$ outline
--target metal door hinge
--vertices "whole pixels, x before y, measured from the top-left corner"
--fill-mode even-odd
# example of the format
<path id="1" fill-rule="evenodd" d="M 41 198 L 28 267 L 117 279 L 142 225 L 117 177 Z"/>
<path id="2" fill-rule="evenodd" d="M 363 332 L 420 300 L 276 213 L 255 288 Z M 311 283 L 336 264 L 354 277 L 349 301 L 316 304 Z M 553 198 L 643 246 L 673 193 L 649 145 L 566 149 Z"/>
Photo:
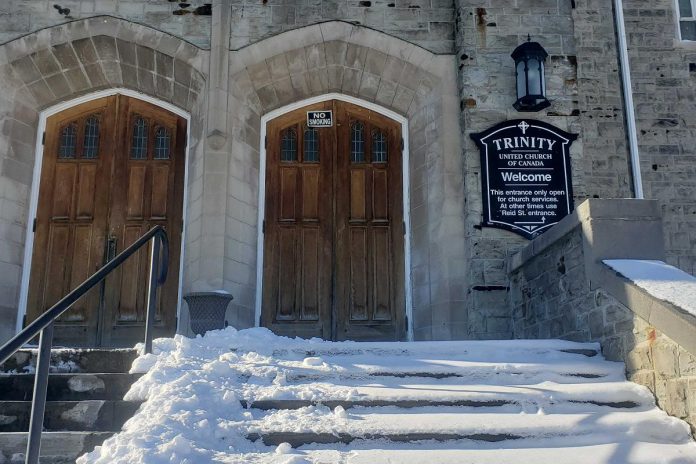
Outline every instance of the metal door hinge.
<path id="1" fill-rule="evenodd" d="M 22 327 L 25 328 L 27 324 L 27 315 L 25 314 L 24 313 L 22 323 Z"/>
<path id="2" fill-rule="evenodd" d="M 401 150 L 403 153 L 404 149 L 404 140 L 402 136 L 401 141 Z"/>
<path id="3" fill-rule="evenodd" d="M 35 232 L 37 227 L 37 218 L 34 218 L 33 221 L 32 228 L 32 232 Z"/>
<path id="4" fill-rule="evenodd" d="M 265 234 L 266 232 L 266 222 L 264 219 L 262 222 L 262 234 Z"/>
<path id="5" fill-rule="evenodd" d="M 405 221 L 402 221 L 402 235 L 406 236 L 406 226 Z"/>
<path id="6" fill-rule="evenodd" d="M 409 329 L 409 321 L 408 316 L 405 316 L 405 328 L 407 332 Z"/>
<path id="7" fill-rule="evenodd" d="M 264 147 L 267 148 L 268 144 L 268 137 L 266 136 L 264 136 Z"/>
<path id="8" fill-rule="evenodd" d="M 46 134 L 45 130 L 42 135 L 42 145 L 45 145 Z"/>

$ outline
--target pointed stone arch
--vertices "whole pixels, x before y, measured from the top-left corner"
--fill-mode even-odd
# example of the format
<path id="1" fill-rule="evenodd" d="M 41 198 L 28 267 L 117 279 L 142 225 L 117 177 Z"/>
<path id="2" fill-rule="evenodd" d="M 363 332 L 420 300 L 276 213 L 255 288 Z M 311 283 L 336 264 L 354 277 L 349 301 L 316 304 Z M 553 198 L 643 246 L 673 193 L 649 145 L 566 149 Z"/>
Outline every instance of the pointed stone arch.
<path id="1" fill-rule="evenodd" d="M 246 186 L 258 212 L 258 177 L 261 137 L 261 118 L 267 113 L 295 102 L 330 93 L 349 95 L 384 107 L 408 119 L 410 150 L 409 162 L 411 202 L 411 287 L 413 295 L 413 332 L 416 339 L 463 337 L 467 332 L 468 318 L 456 310 L 464 308 L 461 282 L 463 263 L 466 259 L 464 243 L 464 186 L 460 147 L 459 100 L 456 77 L 456 61 L 454 55 L 438 55 L 385 33 L 339 21 L 331 21 L 288 31 L 253 44 L 231 54 L 229 98 L 232 155 L 237 163 L 235 172 L 229 172 L 235 181 Z M 249 296 L 239 303 L 249 308 L 241 320 L 249 321 L 253 311 L 253 283 L 259 263 L 249 267 L 247 283 L 239 281 L 239 258 L 233 252 L 226 256 L 225 285 Z M 229 218 L 227 236 L 233 236 L 243 219 Z"/>
<path id="2" fill-rule="evenodd" d="M 87 98 L 96 92 L 114 89 L 128 89 L 169 104 L 190 115 L 188 165 L 195 164 L 202 155 L 206 77 L 207 52 L 183 40 L 152 28 L 109 16 L 101 16 L 63 24 L 32 33 L 0 46 L 0 113 L 3 117 L 0 135 L 0 183 L 3 187 L 0 193 L 0 237 L 7 250 L 0 259 L 4 277 L 0 283 L 4 296 L 0 311 L 0 320 L 6 321 L 0 330 L 0 341 L 9 337 L 14 331 L 20 293 L 20 277 L 22 273 L 27 232 L 31 222 L 29 197 L 35 182 L 36 146 L 41 143 L 39 129 L 41 112 L 62 103 Z"/>

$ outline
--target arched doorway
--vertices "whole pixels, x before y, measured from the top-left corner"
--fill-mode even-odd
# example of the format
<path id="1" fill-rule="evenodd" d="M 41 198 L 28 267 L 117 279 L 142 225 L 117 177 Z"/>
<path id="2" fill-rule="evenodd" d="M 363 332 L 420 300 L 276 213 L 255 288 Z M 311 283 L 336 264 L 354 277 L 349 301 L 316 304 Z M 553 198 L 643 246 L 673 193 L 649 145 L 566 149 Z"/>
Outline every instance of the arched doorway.
<path id="1" fill-rule="evenodd" d="M 404 233 L 402 142 L 400 124 L 378 113 L 348 102 L 329 100 L 294 110 L 268 122 L 266 133 L 265 210 L 263 226 L 263 267 L 262 324 L 283 335 L 343 340 L 397 340 L 405 338 Z M 332 110 L 335 120 L 331 127 L 307 128 L 307 111 Z"/>
<path id="2" fill-rule="evenodd" d="M 122 95 L 112 95 L 78 105 L 51 116 L 46 121 L 38 205 L 34 229 L 34 242 L 26 312 L 27 323 L 31 321 L 151 227 L 158 224 L 166 227 L 171 240 L 170 273 L 160 295 L 156 327 L 156 335 L 173 335 L 176 326 L 185 160 L 186 121 L 177 115 L 144 101 Z M 58 320 L 55 333 L 56 343 L 71 346 L 131 346 L 142 338 L 145 316 L 146 278 L 148 270 L 148 250 L 142 250 L 111 275 L 101 287 L 92 290 Z"/>

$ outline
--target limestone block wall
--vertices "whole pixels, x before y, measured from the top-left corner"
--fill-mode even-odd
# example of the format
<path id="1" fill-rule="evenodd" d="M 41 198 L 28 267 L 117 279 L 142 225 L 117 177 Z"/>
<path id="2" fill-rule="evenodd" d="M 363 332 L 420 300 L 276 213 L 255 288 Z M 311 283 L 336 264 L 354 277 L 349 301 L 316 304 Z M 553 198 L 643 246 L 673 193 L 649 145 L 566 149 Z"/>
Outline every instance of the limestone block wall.
<path id="1" fill-rule="evenodd" d="M 180 9 L 177 3 L 162 1 L 125 0 L 5 0 L 0 3 L 0 44 L 2 44 L 36 31 L 58 25 L 102 15 L 107 15 L 124 19 L 155 28 L 204 48 L 210 48 L 210 16 L 182 15 L 174 15 L 173 11 Z M 60 14 L 54 6 L 56 4 L 71 11 L 67 17 Z"/>
<path id="2" fill-rule="evenodd" d="M 469 134 L 482 131 L 506 119 L 529 118 L 543 120 L 572 133 L 579 133 L 580 137 L 571 148 L 574 190 L 577 199 L 583 198 L 586 194 L 583 149 L 585 141 L 580 113 L 577 71 L 577 51 L 573 17 L 570 2 L 559 0 L 539 0 L 491 1 L 457 0 L 457 39 L 461 119 L 466 200 L 465 211 L 466 223 L 464 235 L 469 245 L 467 249 L 469 266 L 462 270 L 462 280 L 469 310 L 463 308 L 459 316 L 468 326 L 469 338 L 509 338 L 512 332 L 506 303 L 509 282 L 505 270 L 505 258 L 528 241 L 508 231 L 481 227 L 482 217 L 481 169 L 479 151 Z M 547 94 L 552 106 L 543 111 L 534 113 L 519 113 L 511 106 L 516 99 L 514 63 L 510 55 L 515 48 L 527 40 L 527 33 L 550 53 L 546 63 Z"/>
<path id="3" fill-rule="evenodd" d="M 669 0 L 659 0 L 650 3 L 650 8 L 646 8 L 644 2 L 629 0 L 624 2 L 624 12 L 628 37 L 629 55 L 637 120 L 642 175 L 645 197 L 659 199 L 663 206 L 667 261 L 693 275 L 696 271 L 696 162 L 696 115 L 693 110 L 696 99 L 696 42 L 678 42 L 676 2 Z"/>
<path id="4" fill-rule="evenodd" d="M 655 300 L 630 297 L 632 310 L 625 303 L 626 298 L 619 300 L 621 286 L 630 286 L 635 295 L 640 292 L 627 281 L 615 285 L 618 278 L 607 267 L 599 272 L 597 256 L 611 251 L 603 250 L 597 255 L 591 237 L 598 237 L 592 222 L 601 223 L 607 219 L 588 217 L 573 224 L 563 223 L 560 231 L 549 231 L 555 236 L 545 243 L 532 242 L 524 251 L 510 259 L 511 287 L 509 297 L 514 338 L 560 338 L 584 342 L 595 341 L 601 344 L 603 354 L 607 359 L 624 362 L 628 379 L 647 387 L 654 393 L 658 406 L 670 414 L 688 422 L 696 436 L 696 356 L 684 342 L 677 342 L 654 325 L 653 318 L 664 321 L 671 318 L 655 313 Z M 678 326 L 687 327 L 672 336 L 693 340 L 696 327 L 679 322 Z M 620 250 L 611 257 L 636 257 L 623 255 Z M 645 229 L 634 228 L 634 234 L 644 233 Z M 632 226 L 639 227 L 639 221 L 635 221 Z M 651 315 L 647 308 L 653 308 Z"/>
<path id="5" fill-rule="evenodd" d="M 452 53 L 454 49 L 454 0 L 448 0 L 301 0 L 289 2 L 282 0 L 255 1 L 249 0 L 231 0 L 232 10 L 232 32 L 230 38 L 230 49 L 236 50 L 248 45 L 289 30 L 325 21 L 341 20 L 384 32 L 423 47 L 435 53 Z"/>

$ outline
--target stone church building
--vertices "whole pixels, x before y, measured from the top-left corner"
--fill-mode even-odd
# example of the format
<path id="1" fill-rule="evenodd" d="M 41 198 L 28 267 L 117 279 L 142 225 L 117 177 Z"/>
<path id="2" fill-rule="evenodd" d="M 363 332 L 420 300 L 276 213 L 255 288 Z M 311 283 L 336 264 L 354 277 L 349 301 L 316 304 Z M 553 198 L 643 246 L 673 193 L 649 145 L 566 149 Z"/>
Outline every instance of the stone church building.
<path id="1" fill-rule="evenodd" d="M 227 292 L 234 297 L 225 319 L 236 328 L 265 326 L 281 334 L 330 339 L 395 340 L 500 339 L 531 336 L 580 338 L 577 327 L 562 314 L 558 323 L 520 325 L 514 315 L 517 299 L 537 297 L 545 282 L 527 286 L 520 297 L 511 257 L 529 245 L 529 238 L 485 223 L 481 150 L 471 136 L 510 120 L 550 125 L 576 138 L 569 148 L 569 189 L 574 207 L 589 199 L 653 198 L 652 207 L 618 207 L 604 212 L 613 219 L 662 216 L 656 241 L 629 227 L 623 236 L 609 236 L 616 247 L 651 255 L 651 250 L 663 250 L 665 261 L 693 275 L 696 270 L 696 5 L 694 0 L 623 1 L 599 0 L 218 0 L 188 5 L 159 0 L 5 0 L 0 6 L 0 339 L 4 341 L 154 225 L 165 225 L 170 238 L 170 275 L 160 294 L 159 334 L 189 333 L 189 310 L 182 297 L 192 292 Z M 128 346 L 142 337 L 148 256 L 144 251 L 75 305 L 56 328 L 57 344 Z M 524 43 L 537 43 L 546 53 L 541 91 L 549 104 L 534 111 L 519 111 L 514 51 Z M 552 256 L 538 266 L 572 275 L 572 239 L 562 260 Z M 556 292 L 568 296 L 582 279 L 569 278 Z M 312 110 L 320 128 L 307 123 Z"/>

